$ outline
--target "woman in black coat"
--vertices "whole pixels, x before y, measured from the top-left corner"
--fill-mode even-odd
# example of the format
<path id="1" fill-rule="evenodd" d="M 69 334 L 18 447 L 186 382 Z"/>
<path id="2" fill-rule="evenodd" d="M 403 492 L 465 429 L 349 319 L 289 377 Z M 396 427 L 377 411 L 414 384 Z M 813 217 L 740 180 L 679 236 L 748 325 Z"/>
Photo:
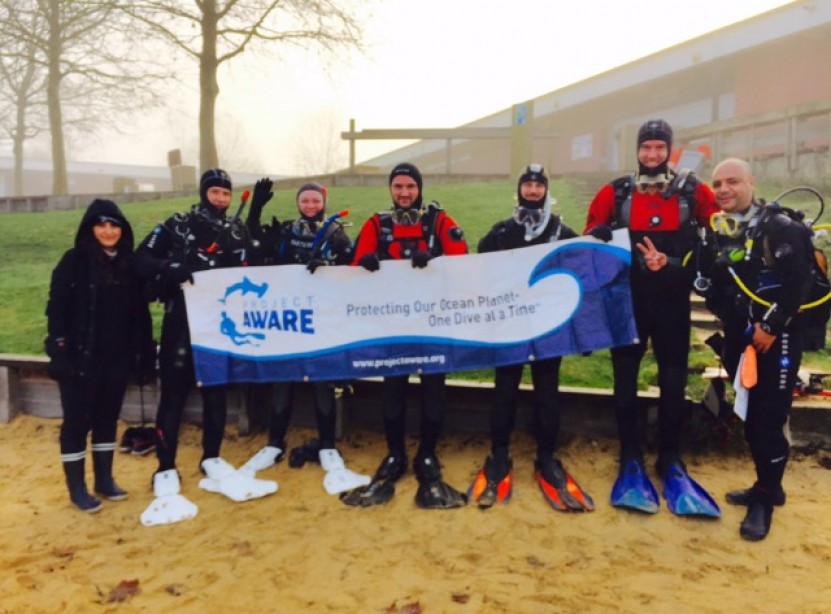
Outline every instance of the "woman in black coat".
<path id="1" fill-rule="evenodd" d="M 155 347 L 152 340 L 151 318 L 139 278 L 132 270 L 133 234 L 130 224 L 113 201 L 96 199 L 88 207 L 77 231 L 74 247 L 66 252 L 52 273 L 49 298 L 46 309 L 48 333 L 44 348 L 51 359 L 48 370 L 50 376 L 58 382 L 64 419 L 60 430 L 60 451 L 71 501 L 83 512 L 97 512 L 101 507 L 100 501 L 88 492 L 85 481 L 85 465 L 87 437 L 91 430 L 96 493 L 109 500 L 124 500 L 128 494 L 113 481 L 112 472 L 117 422 L 126 388 L 132 374 L 144 384 L 153 377 L 155 368 Z"/>

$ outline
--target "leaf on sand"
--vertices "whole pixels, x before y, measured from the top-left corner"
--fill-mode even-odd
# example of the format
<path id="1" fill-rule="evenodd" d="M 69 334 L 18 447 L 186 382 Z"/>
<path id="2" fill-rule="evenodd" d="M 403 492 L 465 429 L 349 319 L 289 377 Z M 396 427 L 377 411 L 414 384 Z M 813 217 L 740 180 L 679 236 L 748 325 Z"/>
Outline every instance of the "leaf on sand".
<path id="1" fill-rule="evenodd" d="M 70 560 L 74 557 L 75 551 L 75 547 L 63 547 L 57 546 L 52 549 L 52 555 L 59 558 L 70 559 Z"/>
<path id="2" fill-rule="evenodd" d="M 139 581 L 137 580 L 123 580 L 119 582 L 119 584 L 110 591 L 107 601 L 110 603 L 121 603 L 140 592 L 139 585 Z"/>
<path id="3" fill-rule="evenodd" d="M 399 607 L 396 600 L 389 607 L 383 610 L 384 614 L 422 614 L 423 610 L 419 602 L 413 602 Z"/>

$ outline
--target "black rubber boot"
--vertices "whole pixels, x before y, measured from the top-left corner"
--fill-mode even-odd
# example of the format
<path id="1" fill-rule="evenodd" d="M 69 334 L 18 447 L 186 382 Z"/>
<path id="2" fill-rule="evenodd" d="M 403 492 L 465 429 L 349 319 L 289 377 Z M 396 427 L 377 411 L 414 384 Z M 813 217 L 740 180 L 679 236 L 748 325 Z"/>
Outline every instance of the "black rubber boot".
<path id="1" fill-rule="evenodd" d="M 732 505 L 741 506 L 748 506 L 752 496 L 753 488 L 747 488 L 728 492 L 725 497 L 727 502 Z M 786 494 L 784 490 L 780 490 L 779 492 L 773 494 L 771 498 L 774 506 L 783 506 L 786 502 Z"/>
<path id="2" fill-rule="evenodd" d="M 292 468 L 301 468 L 308 462 L 319 463 L 319 453 L 321 449 L 321 442 L 317 439 L 312 439 L 306 443 L 291 449 L 289 456 L 289 466 Z M 285 443 L 283 443 L 282 450 L 285 450 Z"/>
<path id="3" fill-rule="evenodd" d="M 761 541 L 768 535 L 771 526 L 773 509 L 773 505 L 762 501 L 755 496 L 751 496 L 748 508 L 747 513 L 740 526 L 740 534 L 742 538 L 751 541 Z"/>
<path id="4" fill-rule="evenodd" d="M 118 501 L 126 499 L 129 494 L 119 487 L 113 479 L 112 474 L 114 451 L 109 450 L 105 451 L 93 450 L 93 465 L 95 477 L 95 482 L 94 489 L 96 493 L 109 500 Z"/>
<path id="5" fill-rule="evenodd" d="M 63 466 L 66 477 L 66 481 L 72 503 L 80 510 L 87 513 L 93 513 L 98 512 L 101 508 L 101 502 L 89 493 L 85 481 L 85 461 L 81 459 L 73 461 L 64 461 Z"/>
<path id="6" fill-rule="evenodd" d="M 408 462 L 406 456 L 402 455 L 394 455 L 391 453 L 382 460 L 373 477 L 373 481 L 388 480 L 395 482 L 403 476 L 406 472 Z"/>

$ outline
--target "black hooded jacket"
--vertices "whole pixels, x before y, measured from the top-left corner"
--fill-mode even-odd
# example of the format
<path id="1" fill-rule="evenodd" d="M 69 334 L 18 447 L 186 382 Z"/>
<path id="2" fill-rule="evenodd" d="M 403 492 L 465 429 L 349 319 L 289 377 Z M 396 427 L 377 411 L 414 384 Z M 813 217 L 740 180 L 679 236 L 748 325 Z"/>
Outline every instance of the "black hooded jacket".
<path id="1" fill-rule="evenodd" d="M 155 364 L 155 348 L 152 338 L 152 322 L 140 279 L 131 268 L 134 241 L 132 227 L 114 202 L 96 199 L 88 207 L 76 233 L 75 246 L 66 252 L 52 273 L 49 298 L 46 308 L 48 336 L 45 342 L 46 353 L 54 360 L 49 374 L 57 378 L 64 376 L 84 377 L 100 366 L 123 368 L 138 376 L 151 373 Z M 110 218 L 120 225 L 122 234 L 114 256 L 107 255 L 94 237 L 93 228 L 102 218 Z"/>

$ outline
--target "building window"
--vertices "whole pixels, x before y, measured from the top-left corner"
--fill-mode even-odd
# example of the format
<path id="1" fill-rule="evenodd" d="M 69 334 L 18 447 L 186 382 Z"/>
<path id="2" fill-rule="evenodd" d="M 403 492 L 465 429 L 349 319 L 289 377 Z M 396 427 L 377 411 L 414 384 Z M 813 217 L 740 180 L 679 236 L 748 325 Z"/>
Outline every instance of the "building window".
<path id="1" fill-rule="evenodd" d="M 593 157 L 593 136 L 590 132 L 589 134 L 580 135 L 572 138 L 571 143 L 571 159 L 574 160 L 588 159 Z"/>

